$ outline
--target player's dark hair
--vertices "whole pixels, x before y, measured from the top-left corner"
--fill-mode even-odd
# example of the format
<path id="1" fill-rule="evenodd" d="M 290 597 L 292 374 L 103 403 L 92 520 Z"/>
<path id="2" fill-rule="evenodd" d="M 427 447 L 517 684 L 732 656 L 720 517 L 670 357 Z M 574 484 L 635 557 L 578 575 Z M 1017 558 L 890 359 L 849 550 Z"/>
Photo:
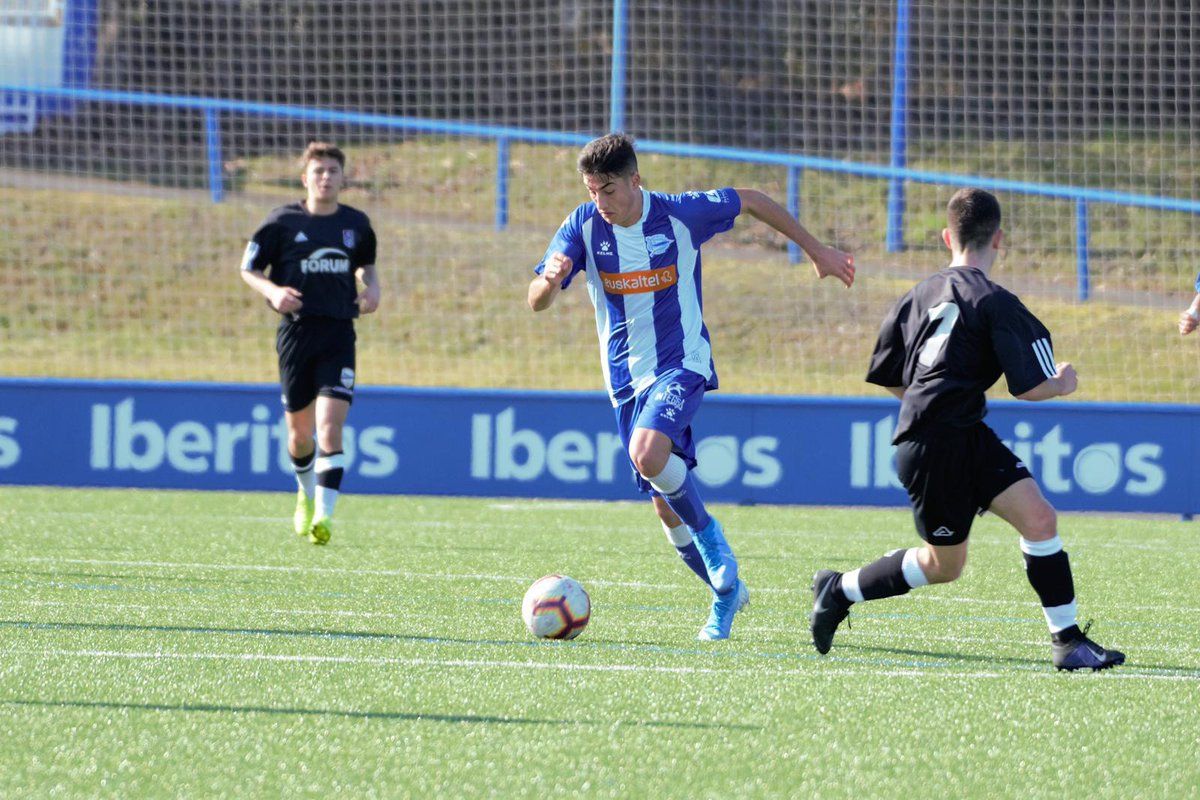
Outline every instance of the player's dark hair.
<path id="1" fill-rule="evenodd" d="M 623 133 L 611 133 L 589 142 L 580 152 L 577 164 L 578 172 L 586 176 L 614 176 L 627 177 L 638 171 L 638 167 L 633 138 Z"/>
<path id="2" fill-rule="evenodd" d="M 301 161 L 302 165 L 306 166 L 311 161 L 315 159 L 331 158 L 337 160 L 340 166 L 344 171 L 346 159 L 345 155 L 341 149 L 330 142 L 314 140 L 310 141 L 302 156 Z"/>
<path id="3" fill-rule="evenodd" d="M 954 239 L 963 250 L 978 250 L 988 246 L 1001 225 L 1001 211 L 999 203 L 995 196 L 984 190 L 975 188 L 964 188 L 955 193 L 947 207 L 948 227 Z"/>

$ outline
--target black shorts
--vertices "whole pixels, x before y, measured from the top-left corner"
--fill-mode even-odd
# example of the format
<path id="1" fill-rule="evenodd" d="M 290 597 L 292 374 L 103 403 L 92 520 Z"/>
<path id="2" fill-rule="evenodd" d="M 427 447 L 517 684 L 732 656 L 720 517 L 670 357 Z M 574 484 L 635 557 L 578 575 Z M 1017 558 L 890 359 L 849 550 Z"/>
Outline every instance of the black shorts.
<path id="1" fill-rule="evenodd" d="M 910 497 L 917 531 L 924 541 L 939 546 L 958 544 L 966 540 L 975 516 L 983 513 L 1000 493 L 1021 479 L 1031 477 L 1027 468 L 999 439 L 987 425 L 981 422 L 969 428 L 944 432 L 921 439 L 901 442 L 897 447 L 897 472 Z"/>
<path id="2" fill-rule="evenodd" d="M 352 402 L 355 382 L 355 348 L 356 336 L 352 321 L 321 317 L 303 317 L 298 320 L 285 319 L 278 329 L 276 347 L 279 358 L 279 366 L 283 405 L 288 412 L 304 410 L 319 394 Z"/>

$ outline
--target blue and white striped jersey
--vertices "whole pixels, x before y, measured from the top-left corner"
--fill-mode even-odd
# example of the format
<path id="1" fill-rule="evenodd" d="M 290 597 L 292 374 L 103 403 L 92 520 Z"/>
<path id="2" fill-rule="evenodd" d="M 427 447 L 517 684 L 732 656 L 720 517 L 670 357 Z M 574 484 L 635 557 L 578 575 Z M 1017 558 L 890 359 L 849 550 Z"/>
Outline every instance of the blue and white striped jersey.
<path id="1" fill-rule="evenodd" d="M 729 230 L 741 209 L 740 197 L 732 188 L 673 195 L 643 190 L 643 217 L 628 228 L 606 223 L 591 202 L 582 204 L 565 219 L 535 270 L 540 275 L 552 253 L 562 252 L 574 261 L 573 273 L 562 283 L 565 290 L 577 273 L 584 271 L 595 312 L 603 374 L 614 406 L 638 395 L 652 385 L 657 375 L 682 367 L 705 377 L 708 390 L 718 387 L 709 334 L 702 318 L 701 246 L 715 234 Z"/>

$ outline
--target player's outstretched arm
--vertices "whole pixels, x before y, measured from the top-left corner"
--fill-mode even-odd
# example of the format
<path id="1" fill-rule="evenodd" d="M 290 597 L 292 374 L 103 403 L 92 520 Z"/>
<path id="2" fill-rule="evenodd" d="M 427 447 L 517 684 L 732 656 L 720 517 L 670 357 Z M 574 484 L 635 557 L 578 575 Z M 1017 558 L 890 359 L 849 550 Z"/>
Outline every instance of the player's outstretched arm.
<path id="1" fill-rule="evenodd" d="M 1068 395 L 1074 392 L 1077 388 L 1077 375 L 1073 366 L 1068 362 L 1056 364 L 1056 372 L 1055 376 L 1044 381 L 1037 386 L 1021 395 L 1017 395 L 1017 399 L 1029 401 L 1040 401 Z"/>
<path id="2" fill-rule="evenodd" d="M 359 268 L 356 272 L 357 276 L 364 286 L 363 290 L 356 298 L 355 303 L 359 306 L 360 314 L 368 314 L 376 311 L 381 299 L 381 287 L 378 276 L 378 272 L 375 265 L 371 264 Z"/>
<path id="3" fill-rule="evenodd" d="M 289 314 L 299 311 L 302 307 L 302 293 L 293 287 L 279 286 L 270 281 L 261 271 L 250 269 L 244 269 L 239 272 L 243 280 L 253 289 L 266 299 L 271 308 L 282 314 Z"/>
<path id="4" fill-rule="evenodd" d="M 833 276 L 849 287 L 853 284 L 855 273 L 853 255 L 821 243 L 794 217 L 783 207 L 758 189 L 735 189 L 741 201 L 743 211 L 772 227 L 796 243 L 810 259 L 818 278 Z"/>
<path id="5" fill-rule="evenodd" d="M 563 281 L 571 275 L 574 261 L 563 253 L 554 253 L 546 260 L 543 272 L 532 280 L 529 286 L 527 297 L 527 301 L 532 310 L 536 312 L 544 310 L 550 306 L 561 291 Z"/>
<path id="6" fill-rule="evenodd" d="M 1178 327 L 1180 335 L 1187 335 L 1196 329 L 1200 324 L 1200 293 L 1197 294 L 1187 309 L 1180 313 Z"/>

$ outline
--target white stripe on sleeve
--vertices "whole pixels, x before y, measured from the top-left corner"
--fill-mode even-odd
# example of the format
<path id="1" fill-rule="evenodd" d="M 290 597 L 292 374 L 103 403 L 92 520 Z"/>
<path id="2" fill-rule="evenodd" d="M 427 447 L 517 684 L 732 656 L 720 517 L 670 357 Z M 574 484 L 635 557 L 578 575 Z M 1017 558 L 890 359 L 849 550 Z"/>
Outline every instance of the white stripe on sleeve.
<path id="1" fill-rule="evenodd" d="M 1033 341 L 1032 347 L 1040 365 L 1047 378 L 1053 378 L 1056 374 L 1052 350 L 1049 341 L 1044 338 Z"/>

